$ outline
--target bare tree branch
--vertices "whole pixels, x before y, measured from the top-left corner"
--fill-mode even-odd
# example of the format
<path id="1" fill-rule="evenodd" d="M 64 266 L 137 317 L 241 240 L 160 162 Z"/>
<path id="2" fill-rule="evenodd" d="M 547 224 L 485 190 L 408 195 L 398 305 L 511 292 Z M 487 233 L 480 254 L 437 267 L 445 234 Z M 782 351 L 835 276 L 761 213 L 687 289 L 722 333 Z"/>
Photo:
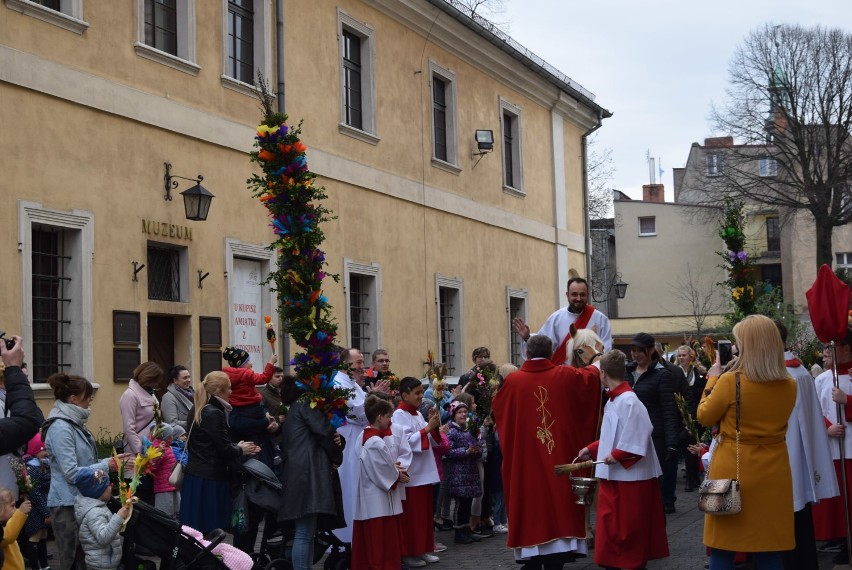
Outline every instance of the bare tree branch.
<path id="1" fill-rule="evenodd" d="M 592 135 L 587 142 L 587 178 L 589 197 L 589 219 L 603 219 L 613 216 L 613 192 L 611 183 L 616 171 L 611 148 L 601 148 L 596 135 Z"/>
<path id="2" fill-rule="evenodd" d="M 728 308 L 724 297 L 720 295 L 720 286 L 704 273 L 697 274 L 691 269 L 691 264 L 687 263 L 685 272 L 680 273 L 670 287 L 671 293 L 681 307 L 688 311 L 695 325 L 696 334 L 698 338 L 702 337 L 705 322 L 708 316 L 726 312 Z"/>
<path id="3" fill-rule="evenodd" d="M 706 151 L 718 154 L 724 161 L 717 175 L 702 179 L 698 194 L 713 204 L 726 194 L 751 203 L 765 204 L 790 211 L 808 210 L 815 220 L 817 266 L 832 261 L 831 229 L 852 221 L 852 107 L 852 36 L 845 31 L 785 25 L 767 25 L 751 32 L 737 49 L 729 67 L 729 83 L 726 102 L 712 107 L 711 118 L 717 131 L 734 137 L 738 144 Z M 773 162 L 778 171 L 774 175 L 761 168 Z"/>

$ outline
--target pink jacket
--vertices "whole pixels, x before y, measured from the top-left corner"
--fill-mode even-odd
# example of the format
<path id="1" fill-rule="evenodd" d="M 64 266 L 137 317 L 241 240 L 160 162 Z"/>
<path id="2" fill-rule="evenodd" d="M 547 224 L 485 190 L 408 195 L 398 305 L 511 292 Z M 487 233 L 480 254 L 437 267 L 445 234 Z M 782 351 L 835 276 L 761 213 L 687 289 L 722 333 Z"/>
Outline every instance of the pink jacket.
<path id="1" fill-rule="evenodd" d="M 163 451 L 163 455 L 152 462 L 151 472 L 153 476 L 154 494 L 170 492 L 177 490 L 169 482 L 170 475 L 173 468 L 176 463 L 176 459 L 171 446 L 167 444 Z M 160 445 L 161 440 L 155 440 L 151 445 Z"/>
<path id="2" fill-rule="evenodd" d="M 140 453 L 142 446 L 142 437 L 150 435 L 149 426 L 154 417 L 155 396 L 149 393 L 143 388 L 135 380 L 131 379 L 128 387 L 121 396 L 119 404 L 123 422 L 124 432 L 125 452 Z"/>
<path id="3" fill-rule="evenodd" d="M 442 457 L 450 451 L 450 443 L 446 434 L 439 432 L 441 441 L 440 445 L 433 445 L 432 449 L 437 467 L 438 473 L 441 480 L 443 481 L 443 464 Z"/>

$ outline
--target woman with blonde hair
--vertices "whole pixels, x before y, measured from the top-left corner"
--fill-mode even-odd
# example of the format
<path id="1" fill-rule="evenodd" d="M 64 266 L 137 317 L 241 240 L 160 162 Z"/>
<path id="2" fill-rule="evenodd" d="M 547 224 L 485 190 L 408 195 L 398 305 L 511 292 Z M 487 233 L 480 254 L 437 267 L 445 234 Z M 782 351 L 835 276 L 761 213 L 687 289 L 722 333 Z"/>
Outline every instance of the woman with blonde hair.
<path id="1" fill-rule="evenodd" d="M 704 544 L 711 548 L 710 569 L 734 569 L 734 556 L 737 551 L 754 553 L 757 568 L 783 569 L 781 552 L 794 548 L 793 503 L 792 480 L 785 437 L 788 419 L 793 409 L 797 393 L 796 383 L 787 372 L 784 357 L 784 346 L 773 320 L 761 315 L 750 315 L 735 325 L 733 331 L 740 358 L 722 375 L 718 359 L 708 372 L 707 386 L 698 408 L 698 420 L 705 426 L 720 425 L 717 445 L 707 474 L 708 479 L 739 479 L 742 498 L 742 512 L 727 516 L 705 515 Z M 739 435 L 737 439 L 737 394 L 739 390 Z"/>
<path id="2" fill-rule="evenodd" d="M 227 402 L 231 392 L 231 382 L 224 372 L 216 371 L 208 374 L 202 382 L 194 388 L 194 404 L 189 416 L 189 428 L 187 445 L 188 461 L 182 487 L 180 519 L 183 524 L 196 529 L 205 534 L 214 528 L 229 528 L 232 508 L 229 487 L 229 465 L 233 460 L 256 454 L 260 449 L 255 443 L 241 441 L 235 444 L 231 441 L 228 424 L 228 415 L 232 406 Z"/>

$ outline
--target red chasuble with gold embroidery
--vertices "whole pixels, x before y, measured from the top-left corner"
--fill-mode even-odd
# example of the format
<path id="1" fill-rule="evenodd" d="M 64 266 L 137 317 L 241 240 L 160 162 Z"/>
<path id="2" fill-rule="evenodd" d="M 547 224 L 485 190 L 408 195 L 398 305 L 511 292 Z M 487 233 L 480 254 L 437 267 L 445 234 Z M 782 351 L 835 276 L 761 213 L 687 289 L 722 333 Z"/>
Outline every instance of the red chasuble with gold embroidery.
<path id="1" fill-rule="evenodd" d="M 598 368 L 592 366 L 579 369 L 566 366 L 556 366 L 546 359 L 527 360 L 519 371 L 509 375 L 493 399 L 493 412 L 502 452 L 504 456 L 502 471 L 509 522 L 508 546 L 513 548 L 540 545 L 562 538 L 585 539 L 584 506 L 576 504 L 569 476 L 556 476 L 553 466 L 571 462 L 588 442 L 597 439 L 596 429 L 601 403 L 601 387 Z M 588 473 L 581 472 L 577 475 L 589 477 Z"/>

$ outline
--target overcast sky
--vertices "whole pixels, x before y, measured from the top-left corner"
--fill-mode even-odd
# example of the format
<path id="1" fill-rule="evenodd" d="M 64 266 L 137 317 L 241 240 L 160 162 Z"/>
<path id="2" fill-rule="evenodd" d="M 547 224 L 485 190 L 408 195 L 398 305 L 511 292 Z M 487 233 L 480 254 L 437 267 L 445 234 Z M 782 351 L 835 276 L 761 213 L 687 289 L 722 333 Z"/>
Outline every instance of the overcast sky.
<path id="1" fill-rule="evenodd" d="M 714 134 L 708 119 L 711 102 L 724 101 L 728 66 L 736 47 L 749 31 L 768 22 L 775 24 L 792 23 L 808 26 L 819 24 L 852 32 L 852 3 L 848 0 L 717 0 L 713 2 L 602 0 L 505 0 L 506 11 L 495 19 L 505 22 L 510 36 L 595 94 L 597 103 L 615 113 L 605 121 L 597 136 L 602 147 L 612 149 L 616 170 L 613 186 L 640 200 L 642 185 L 650 182 L 646 152 L 661 159 L 667 201 L 673 199 L 672 168 L 684 166 L 691 144 Z"/>

